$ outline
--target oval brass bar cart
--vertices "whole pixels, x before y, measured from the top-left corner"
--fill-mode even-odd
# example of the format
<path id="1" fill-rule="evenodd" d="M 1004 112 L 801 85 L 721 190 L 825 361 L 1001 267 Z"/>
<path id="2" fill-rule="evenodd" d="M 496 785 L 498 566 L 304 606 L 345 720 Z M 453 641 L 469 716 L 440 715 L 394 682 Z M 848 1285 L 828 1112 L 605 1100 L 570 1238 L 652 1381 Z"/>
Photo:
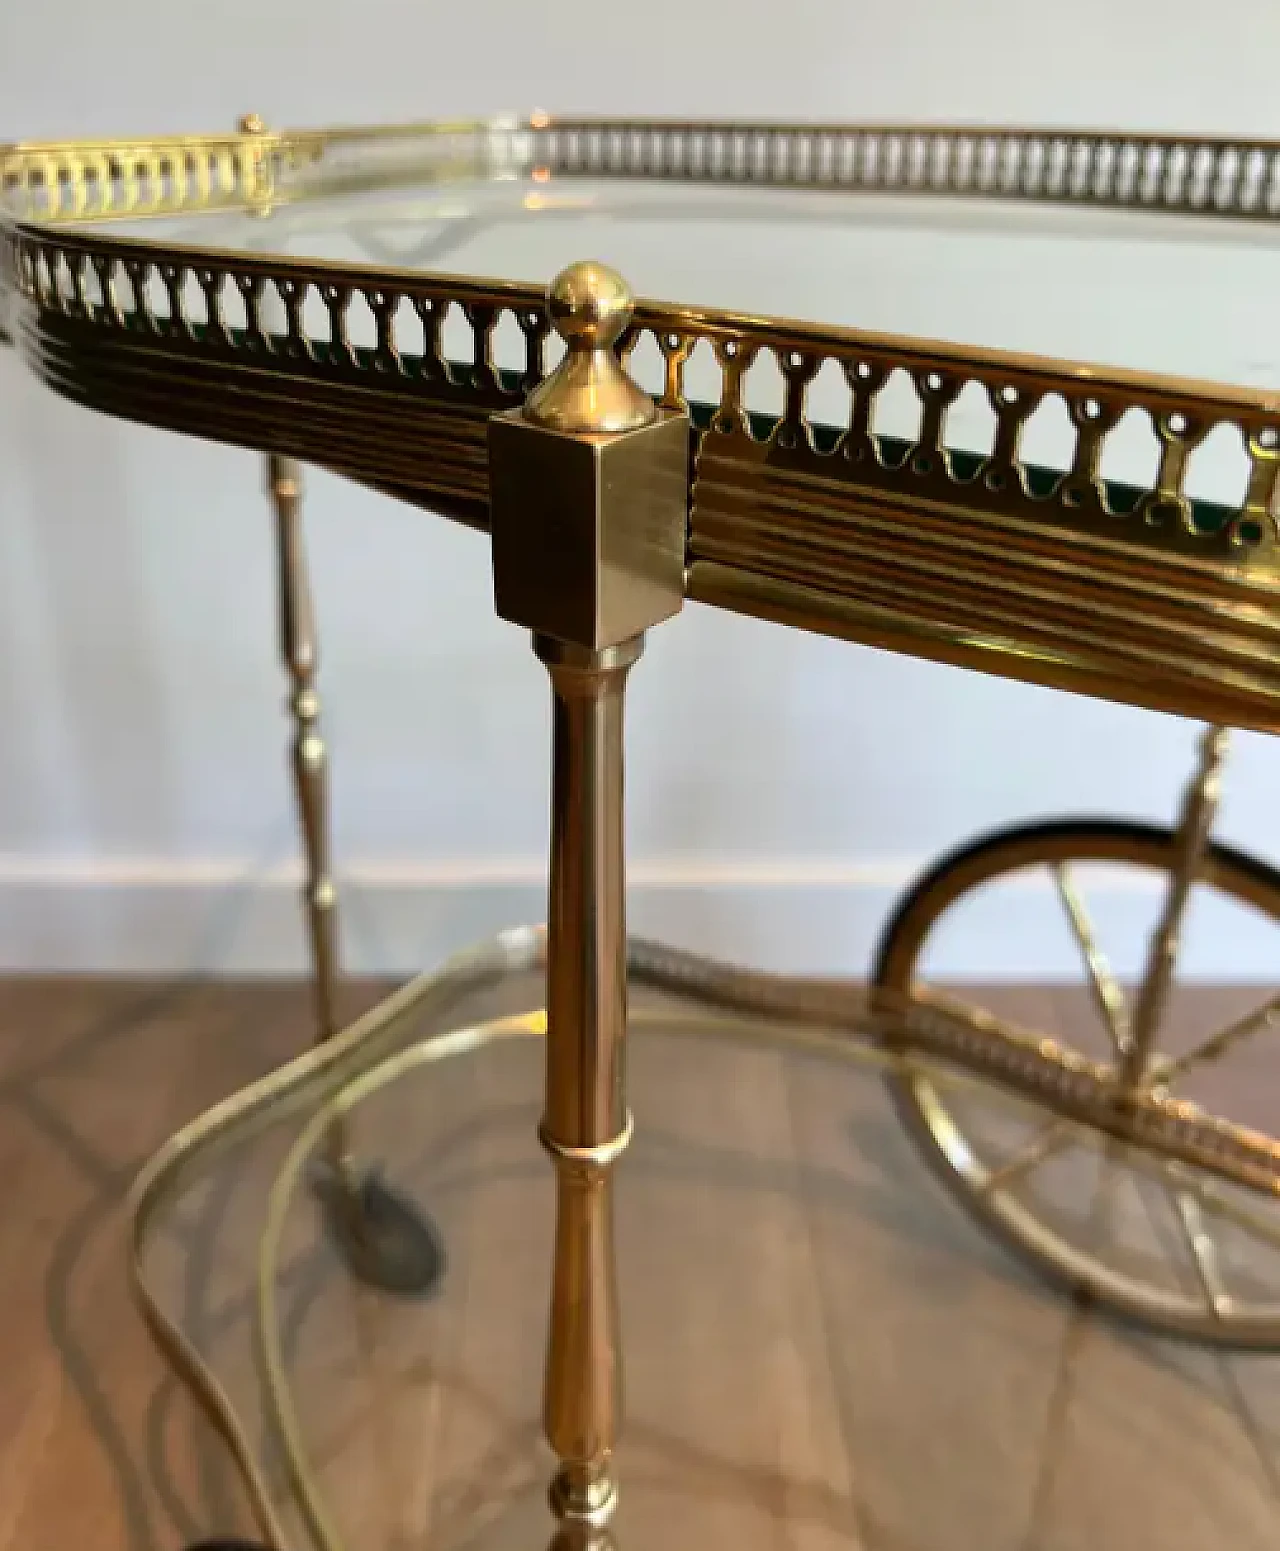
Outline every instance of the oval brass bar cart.
<path id="1" fill-rule="evenodd" d="M 311 1471 L 278 1320 L 276 1278 L 291 1202 L 318 1152 L 341 1189 L 349 1113 L 410 1075 L 516 1035 L 545 1036 L 545 1105 L 539 1130 L 557 1192 L 544 1404 L 558 1545 L 611 1544 L 624 1345 L 614 1281 L 613 1170 L 634 1135 L 624 1063 L 628 982 L 705 1005 L 689 1028 L 882 1068 L 907 1132 L 969 1212 L 1063 1288 L 1161 1331 L 1237 1349 L 1280 1349 L 1280 1146 L 1264 1111 L 1217 1101 L 1213 1078 L 1273 1040 L 1280 996 L 1260 994 L 1229 1023 L 1176 1029 L 1170 1013 L 1193 926 L 1248 917 L 1257 931 L 1280 926 L 1280 874 L 1211 837 L 1229 728 L 1280 729 L 1280 396 L 1247 363 L 1255 336 L 1275 334 L 1268 308 L 1280 211 L 1280 143 L 1021 129 L 569 120 L 524 120 L 279 133 L 249 118 L 234 133 L 146 141 L 17 145 L 2 150 L 4 330 L 46 384 L 91 409 L 264 452 L 280 529 L 282 623 L 318 996 L 317 1048 L 211 1110 L 168 1142 L 137 1182 L 133 1234 L 139 1293 L 159 1338 L 215 1416 L 237 1457 L 266 1538 L 285 1544 L 276 1501 L 289 1494 L 311 1543 L 330 1551 L 342 1542 Z M 885 931 L 869 988 L 724 966 L 624 931 L 623 695 L 648 633 L 688 600 L 833 637 L 1205 722 L 1196 768 L 1171 828 L 1076 818 L 1009 829 L 954 852 L 909 890 Z M 489 536 L 497 615 L 528 631 L 553 687 L 549 925 L 515 929 L 426 975 L 341 1031 L 331 1010 L 335 963 L 314 646 L 298 525 L 298 463 L 308 461 Z M 208 1361 L 148 1291 L 144 1265 L 151 1227 L 219 1156 L 291 1123 L 266 1210 L 257 1273 L 255 1365 L 271 1427 L 265 1457 Z M 1004 887 L 1055 912 L 1093 1012 L 1096 1040 L 1064 1040 L 984 998 L 945 946 L 958 921 Z M 1087 897 L 1096 870 L 1134 878 L 1151 914 L 1135 946 L 1114 963 Z M 530 972 L 545 976 L 545 1008 L 459 1022 L 463 998 Z M 1168 1233 L 1158 1254 L 1135 1254 L 1115 1199 L 1121 1186 L 1156 1199 Z M 425 1279 L 420 1258 L 366 1279 L 401 1292 Z M 377 1199 L 397 1232 L 423 1226 L 389 1185 Z M 704 290 L 727 307 L 647 299 Z"/>

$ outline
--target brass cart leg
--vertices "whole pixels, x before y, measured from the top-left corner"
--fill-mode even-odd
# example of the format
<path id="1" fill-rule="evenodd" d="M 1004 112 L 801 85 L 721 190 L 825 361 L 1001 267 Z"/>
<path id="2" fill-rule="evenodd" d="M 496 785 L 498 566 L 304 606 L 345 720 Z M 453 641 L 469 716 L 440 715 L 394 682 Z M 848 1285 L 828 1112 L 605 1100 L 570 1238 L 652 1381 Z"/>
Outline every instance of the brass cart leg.
<path id="1" fill-rule="evenodd" d="M 331 873 L 326 772 L 327 754 L 319 724 L 320 704 L 316 688 L 317 642 L 302 527 L 300 466 L 292 459 L 271 453 L 267 458 L 268 485 L 276 520 L 280 649 L 290 684 L 289 703 L 292 725 L 291 761 L 304 857 L 303 901 L 310 947 L 316 1042 L 324 1042 L 338 1031 L 337 989 L 338 969 L 336 893 Z M 374 1169 L 361 1168 L 353 1156 L 345 1122 L 338 1121 L 328 1137 L 326 1165 L 316 1183 L 335 1244 L 352 1273 L 370 1285 L 404 1296 L 421 1296 L 437 1285 L 444 1266 L 439 1232 L 412 1202 L 387 1184 Z"/>
<path id="2" fill-rule="evenodd" d="M 623 694 L 628 670 L 641 654 L 644 630 L 681 607 L 688 443 L 687 417 L 660 413 L 626 375 L 610 348 L 630 318 L 631 298 L 621 278 L 600 265 L 582 264 L 565 271 L 550 288 L 550 310 L 568 348 L 563 364 L 521 410 L 491 422 L 490 452 L 495 598 L 499 615 L 534 631 L 534 649 L 549 670 L 553 694 L 553 768 L 547 958 L 546 1096 L 540 1138 L 556 1169 L 557 1205 L 544 1402 L 544 1428 L 559 1460 L 550 1491 L 558 1547 L 607 1547 L 617 1491 L 612 1461 L 621 1415 L 622 1368 L 612 1223 L 612 1166 L 628 1144 L 631 1123 L 625 1100 L 626 953 L 623 836 Z"/>
<path id="3" fill-rule="evenodd" d="M 303 896 L 311 955 L 314 1008 L 317 1043 L 328 1039 L 338 1030 L 337 993 L 336 893 L 331 874 L 328 829 L 326 768 L 327 754 L 319 723 L 320 704 L 315 682 L 317 652 L 314 617 L 301 524 L 301 472 L 296 460 L 273 454 L 267 458 L 269 489 L 276 519 L 280 650 L 290 683 L 289 706 L 293 729 L 291 761 L 305 864 Z M 331 1138 L 335 1165 L 345 1165 L 346 1152 L 342 1131 L 336 1128 Z"/>
<path id="4" fill-rule="evenodd" d="M 1177 825 L 1177 866 L 1170 876 L 1162 913 L 1152 936 L 1133 1015 L 1129 1041 L 1122 1053 L 1121 1078 L 1125 1088 L 1134 1092 L 1159 1077 L 1160 1065 L 1151 1061 L 1175 972 L 1184 920 L 1192 888 L 1201 869 L 1221 796 L 1221 775 L 1229 740 L 1229 730 L 1219 726 L 1206 726 L 1200 738 L 1196 770 L 1185 791 Z"/>
<path id="5" fill-rule="evenodd" d="M 553 689 L 553 778 L 547 984 L 546 1101 L 539 1136 L 556 1169 L 557 1207 L 544 1405 L 544 1429 L 561 1463 L 550 1492 L 553 1510 L 564 1523 L 585 1533 L 607 1524 L 617 1495 L 610 1465 L 621 1412 L 621 1362 L 612 1221 L 612 1166 L 628 1144 L 631 1122 L 625 1103 L 626 952 L 623 880 L 623 698 L 626 673 L 642 652 L 641 637 L 598 652 L 539 636 L 534 647 L 550 671 Z"/>

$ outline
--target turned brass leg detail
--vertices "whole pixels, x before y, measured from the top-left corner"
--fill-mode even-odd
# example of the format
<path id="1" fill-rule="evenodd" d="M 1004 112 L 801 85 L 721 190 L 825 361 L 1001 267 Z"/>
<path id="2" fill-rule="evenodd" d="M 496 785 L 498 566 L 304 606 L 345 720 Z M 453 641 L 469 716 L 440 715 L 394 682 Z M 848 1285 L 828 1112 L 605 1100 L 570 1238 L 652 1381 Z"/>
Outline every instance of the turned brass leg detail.
<path id="1" fill-rule="evenodd" d="M 530 629 L 553 689 L 553 765 L 547 960 L 546 1100 L 540 1136 L 555 1168 L 557 1199 L 544 1405 L 544 1428 L 559 1461 L 550 1489 L 557 1551 L 611 1546 L 610 1525 L 618 1495 L 612 1460 L 622 1417 L 622 1362 L 613 1237 L 612 1168 L 629 1141 L 631 1124 L 625 1101 L 626 956 L 623 797 L 623 700 L 627 673 L 642 651 L 644 630 L 677 612 L 682 602 L 689 427 L 687 417 L 660 411 L 624 372 L 612 348 L 631 317 L 631 295 L 619 275 L 590 262 L 565 270 L 549 288 L 549 311 L 568 348 L 563 362 L 519 410 L 490 422 L 490 463 L 495 603 L 500 616 Z"/>
<path id="2" fill-rule="evenodd" d="M 589 1545 L 611 1516 L 616 1495 L 611 1463 L 621 1416 L 622 1371 L 613 1241 L 612 1166 L 627 1146 L 631 1125 L 625 1102 L 626 956 L 623 842 L 623 699 L 626 674 L 643 649 L 640 637 L 598 652 L 539 636 L 534 647 L 548 668 L 553 686 L 553 769 L 547 982 L 546 1105 L 539 1135 L 556 1169 L 557 1203 L 551 1308 L 544 1400 L 544 1429 L 561 1463 L 551 1487 L 551 1504 L 558 1518 Z"/>
<path id="3" fill-rule="evenodd" d="M 302 528 L 300 468 L 292 458 L 268 456 L 269 488 L 277 520 L 278 591 L 281 653 L 290 679 L 289 704 L 293 726 L 291 760 L 304 854 L 304 907 L 310 945 L 316 1043 L 324 1043 L 340 1030 L 337 1002 L 338 963 L 336 901 L 329 852 L 326 772 L 327 756 L 319 725 L 320 705 L 315 686 L 317 647 Z M 363 1282 L 399 1296 L 420 1296 L 436 1288 L 444 1271 L 444 1249 L 437 1230 L 423 1210 L 355 1158 L 346 1121 L 337 1119 L 326 1136 L 326 1170 L 316 1184 L 336 1246 L 352 1273 Z"/>
<path id="4" fill-rule="evenodd" d="M 316 1043 L 330 1039 L 338 1027 L 336 890 L 332 879 L 328 834 L 327 791 L 327 753 L 320 728 L 320 703 L 315 682 L 318 655 L 315 624 L 302 527 L 300 466 L 292 459 L 273 454 L 267 458 L 268 487 L 276 519 L 278 603 L 280 653 L 290 681 L 289 708 L 292 721 L 291 765 L 304 857 L 303 903 L 309 942 Z M 349 1171 L 348 1145 L 344 1127 L 338 1127 L 329 1139 L 330 1161 L 341 1173 Z"/>
<path id="5" fill-rule="evenodd" d="M 295 460 L 272 454 L 268 459 L 269 488 L 276 517 L 280 650 L 290 682 L 289 707 L 293 724 L 291 761 L 304 853 L 304 903 L 311 951 L 317 1042 L 330 1038 L 338 1027 L 336 1004 L 337 973 L 336 892 L 332 878 L 328 838 L 327 791 L 327 753 L 320 728 L 320 703 L 316 688 L 317 642 L 301 521 L 301 471 Z"/>

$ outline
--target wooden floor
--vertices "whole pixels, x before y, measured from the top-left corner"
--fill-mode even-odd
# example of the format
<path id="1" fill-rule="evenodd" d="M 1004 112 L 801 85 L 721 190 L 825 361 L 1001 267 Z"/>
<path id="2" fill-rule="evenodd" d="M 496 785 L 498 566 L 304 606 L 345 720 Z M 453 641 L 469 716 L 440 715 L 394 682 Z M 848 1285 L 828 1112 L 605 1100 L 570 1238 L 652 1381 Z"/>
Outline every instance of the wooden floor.
<path id="1" fill-rule="evenodd" d="M 690 1038 L 673 1027 L 638 1030 L 631 1047 L 636 1139 L 620 1180 L 619 1232 L 629 1385 L 619 1545 L 934 1551 L 1203 1551 L 1280 1545 L 1280 1358 L 1219 1357 L 1082 1314 L 1030 1278 L 963 1216 L 914 1155 L 874 1075 L 770 1050 Z M 160 1551 L 248 1525 L 241 1496 L 218 1443 L 154 1354 L 126 1290 L 121 1197 L 140 1161 L 177 1123 L 303 1046 L 308 1020 L 300 986 L 0 982 L 0 1286 L 0 1551 Z M 443 1287 L 427 1304 L 396 1304 L 351 1288 L 301 1201 L 289 1232 L 280 1316 L 309 1452 L 350 1551 L 540 1547 L 547 1539 L 537 1415 L 549 1226 L 548 1169 L 532 1138 L 538 1110 L 539 1050 L 526 1040 L 430 1071 L 376 1100 L 360 1118 L 361 1145 L 432 1211 L 449 1251 Z M 248 1295 L 265 1190 L 282 1144 L 269 1136 L 225 1160 L 167 1224 L 155 1267 L 167 1299 L 215 1360 L 258 1431 Z M 1226 1021 L 1250 996 L 1207 992 L 1203 1015 Z M 1022 1016 L 1036 1018 L 1054 994 L 1022 992 Z M 355 987 L 352 1010 L 377 989 Z"/>

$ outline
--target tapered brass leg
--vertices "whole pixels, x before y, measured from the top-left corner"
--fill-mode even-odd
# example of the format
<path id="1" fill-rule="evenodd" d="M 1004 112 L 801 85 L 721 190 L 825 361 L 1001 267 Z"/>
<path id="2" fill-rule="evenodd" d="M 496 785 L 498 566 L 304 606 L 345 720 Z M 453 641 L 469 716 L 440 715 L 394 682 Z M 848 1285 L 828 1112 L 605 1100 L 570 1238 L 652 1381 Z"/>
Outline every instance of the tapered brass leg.
<path id="1" fill-rule="evenodd" d="M 1160 1068 L 1151 1062 L 1176 965 L 1184 919 L 1192 888 L 1199 873 L 1220 799 L 1222 770 L 1230 733 L 1223 727 L 1209 726 L 1201 736 L 1196 770 L 1185 791 L 1177 828 L 1177 866 L 1170 875 L 1162 912 L 1152 937 L 1132 1019 L 1132 1038 L 1122 1064 L 1122 1082 L 1126 1088 L 1137 1088 L 1158 1076 Z"/>
<path id="2" fill-rule="evenodd" d="M 530 629 L 553 689 L 553 764 L 547 964 L 546 1099 L 540 1137 L 555 1167 L 557 1199 L 544 1405 L 545 1432 L 559 1460 L 550 1491 L 557 1551 L 608 1546 L 617 1490 L 612 1461 L 622 1413 L 622 1363 L 613 1243 L 612 1168 L 629 1140 L 631 1121 L 625 1105 L 626 947 L 623 836 L 623 698 L 627 671 L 640 655 L 644 630 L 678 611 L 682 600 L 688 437 L 687 417 L 661 412 L 625 374 L 612 348 L 631 316 L 631 296 L 621 278 L 600 264 L 581 264 L 559 275 L 549 291 L 549 310 L 568 347 L 562 365 L 530 397 L 523 409 L 490 423 L 490 463 L 495 601 L 500 616 Z"/>
<path id="3" fill-rule="evenodd" d="M 327 753 L 319 725 L 320 704 L 315 682 L 317 659 L 316 634 L 301 522 L 301 471 L 295 460 L 274 454 L 268 457 L 268 484 L 276 519 L 280 650 L 290 683 L 289 704 L 293 729 L 291 760 L 304 854 L 304 905 L 310 945 L 316 1034 L 317 1042 L 331 1037 L 338 1027 L 337 1010 L 336 892 L 331 873 L 327 810 Z"/>
<path id="4" fill-rule="evenodd" d="M 316 688 L 317 641 L 302 527 L 300 467 L 293 459 L 273 454 L 268 456 L 268 484 L 276 519 L 280 647 L 290 684 L 289 705 L 292 721 L 291 761 L 304 855 L 303 904 L 309 940 L 316 1043 L 330 1039 L 339 1029 L 336 893 L 331 871 L 327 792 L 327 753 L 320 729 L 320 703 Z M 326 1170 L 317 1183 L 335 1243 L 351 1271 L 368 1284 L 399 1295 L 420 1296 L 435 1287 L 443 1271 L 443 1250 L 437 1230 L 415 1205 L 355 1159 L 346 1122 L 337 1121 L 326 1138 Z"/>
<path id="5" fill-rule="evenodd" d="M 616 1495 L 611 1463 L 621 1412 L 621 1362 L 613 1245 L 612 1166 L 627 1145 L 631 1124 L 625 1101 L 626 952 L 623 844 L 623 703 L 626 675 L 643 648 L 641 637 L 598 652 L 539 636 L 534 647 L 550 673 L 553 691 L 553 764 L 547 986 L 546 1103 L 539 1136 L 556 1170 L 557 1202 L 552 1294 L 544 1405 L 545 1430 L 560 1462 L 550 1493 L 556 1516 L 588 1544 L 610 1519 Z"/>

